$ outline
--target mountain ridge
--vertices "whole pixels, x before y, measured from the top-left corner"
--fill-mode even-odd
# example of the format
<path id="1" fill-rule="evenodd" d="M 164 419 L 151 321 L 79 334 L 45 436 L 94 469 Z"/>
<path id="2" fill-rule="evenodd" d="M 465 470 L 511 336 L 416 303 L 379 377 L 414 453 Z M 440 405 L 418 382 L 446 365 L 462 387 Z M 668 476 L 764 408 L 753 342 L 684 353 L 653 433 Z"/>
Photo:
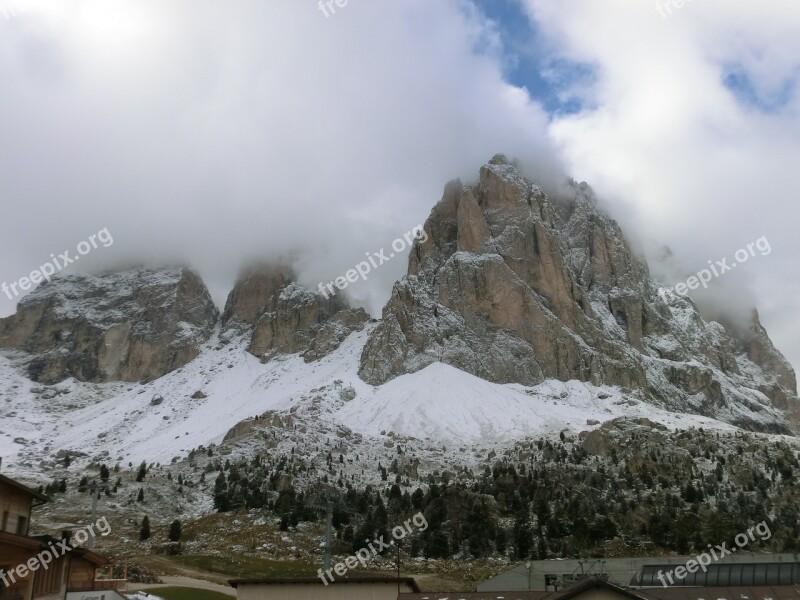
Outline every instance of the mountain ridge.
<path id="1" fill-rule="evenodd" d="M 57 437 L 42 438 L 43 423 L 70 422 L 82 436 L 102 435 L 89 446 L 94 460 L 105 453 L 138 460 L 152 449 L 145 440 L 127 443 L 125 437 L 143 431 L 160 441 L 159 460 L 173 459 L 200 445 L 220 440 L 252 416 L 269 413 L 282 418 L 310 411 L 305 430 L 332 425 L 381 442 L 384 432 L 457 442 L 460 438 L 477 443 L 567 429 L 591 430 L 610 418 L 650 416 L 674 428 L 681 421 L 783 434 L 797 431 L 799 412 L 794 371 L 770 340 L 757 315 L 742 332 L 702 318 L 690 298 L 661 299 L 646 262 L 634 255 L 618 224 L 598 210 L 589 186 L 571 182 L 572 197 L 552 199 L 500 154 L 481 169 L 481 178 L 473 186 L 451 181 L 426 222 L 427 239 L 412 246 L 407 275 L 396 283 L 379 322 L 340 297 L 327 299 L 299 284 L 291 265 L 266 261 L 242 271 L 220 314 L 201 279 L 189 268 L 139 268 L 105 275 L 59 277 L 22 300 L 18 313 L 0 321 L 0 378 L 4 383 L 0 412 L 16 433 L 0 435 L 0 448 L 32 464 L 78 445 Z M 336 389 L 331 397 L 316 390 Z"/>

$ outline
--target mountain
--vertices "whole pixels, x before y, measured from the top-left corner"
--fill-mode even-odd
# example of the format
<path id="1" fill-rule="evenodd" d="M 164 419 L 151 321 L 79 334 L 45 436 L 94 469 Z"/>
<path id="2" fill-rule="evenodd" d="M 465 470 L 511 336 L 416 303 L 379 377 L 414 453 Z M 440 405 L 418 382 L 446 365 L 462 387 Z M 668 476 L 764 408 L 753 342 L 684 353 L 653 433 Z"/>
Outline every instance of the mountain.
<path id="1" fill-rule="evenodd" d="M 21 301 L 14 316 L 0 320 L 0 348 L 14 348 L 28 353 L 27 373 L 32 381 L 50 384 L 72 377 L 78 380 L 96 382 L 154 380 L 196 358 L 201 344 L 208 339 L 218 318 L 218 313 L 204 284 L 198 275 L 186 268 L 138 269 L 95 276 L 83 275 L 68 275 L 43 283 Z"/>
<path id="2" fill-rule="evenodd" d="M 188 268 L 139 268 L 97 275 L 58 276 L 22 300 L 16 314 L 0 321 L 0 454 L 24 473 L 53 468 L 68 453 L 78 465 L 102 462 L 179 461 L 199 446 L 244 441 L 254 449 L 281 434 L 292 447 L 311 449 L 350 439 L 355 453 L 367 457 L 369 448 L 416 439 L 440 470 L 450 468 L 441 445 L 469 444 L 480 449 L 540 435 L 557 436 L 562 430 L 593 431 L 612 419 L 644 420 L 674 430 L 693 426 L 732 432 L 737 427 L 771 433 L 797 432 L 798 401 L 794 371 L 772 344 L 756 313 L 746 325 L 705 321 L 690 298 L 660 296 L 645 260 L 634 253 L 617 223 L 602 212 L 587 184 L 569 183 L 569 192 L 551 198 L 501 155 L 482 167 L 473 186 L 451 181 L 424 226 L 428 238 L 413 245 L 407 275 L 396 283 L 379 322 L 338 296 L 328 299 L 300 285 L 290 265 L 265 262 L 242 271 L 220 315 L 200 278 Z"/>
<path id="3" fill-rule="evenodd" d="M 299 285 L 292 268 L 281 265 L 263 263 L 246 270 L 240 277 L 229 295 L 223 317 L 223 327 L 238 327 L 239 331 L 250 331 L 249 352 L 266 360 L 278 353 L 288 354 L 301 352 L 307 361 L 316 360 L 335 350 L 348 335 L 363 328 L 370 316 L 361 308 L 350 308 L 346 300 L 336 296 L 327 299 Z"/>
<path id="4" fill-rule="evenodd" d="M 744 427 L 788 432 L 788 423 L 783 417 L 767 423 L 760 413 L 797 404 L 796 377 L 790 365 L 773 346 L 756 315 L 744 330 L 704 321 L 690 297 L 662 297 L 644 259 L 635 255 L 617 223 L 601 211 L 588 185 L 570 183 L 571 195 L 552 199 L 500 154 L 481 168 L 479 181 L 474 186 L 451 181 L 426 222 L 427 239 L 412 248 L 407 275 L 395 285 L 381 321 L 364 348 L 359 373 L 365 381 L 377 385 L 440 361 L 493 382 L 535 385 L 547 380 L 578 380 L 639 393 L 648 401 L 671 410 L 717 416 Z"/>

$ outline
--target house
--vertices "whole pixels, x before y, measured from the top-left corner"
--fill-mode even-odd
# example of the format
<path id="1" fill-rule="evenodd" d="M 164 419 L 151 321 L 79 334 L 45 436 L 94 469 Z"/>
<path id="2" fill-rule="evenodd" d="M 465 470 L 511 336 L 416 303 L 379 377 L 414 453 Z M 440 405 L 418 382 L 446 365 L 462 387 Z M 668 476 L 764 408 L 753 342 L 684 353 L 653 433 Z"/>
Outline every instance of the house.
<path id="1" fill-rule="evenodd" d="M 470 592 L 466 593 L 454 592 L 399 594 L 396 600 L 631 600 L 654 600 L 648 596 L 644 596 L 597 578 L 588 578 L 559 592 L 537 591 L 510 591 Z"/>
<path id="2" fill-rule="evenodd" d="M 237 589 L 237 600 L 396 600 L 399 594 L 421 591 L 414 579 L 409 577 L 360 576 L 337 579 L 326 585 L 318 578 L 256 579 L 248 579 L 230 580 L 230 585 Z"/>
<path id="3" fill-rule="evenodd" d="M 547 600 L 653 600 L 651 597 L 642 593 L 638 590 L 632 590 L 618 586 L 600 578 L 587 578 L 574 584 L 563 590 L 547 596 Z"/>
<path id="4" fill-rule="evenodd" d="M 577 582 L 558 592 L 537 591 L 533 592 L 512 591 L 508 592 L 498 591 L 483 592 L 411 593 L 399 594 L 396 600 L 796 600 L 800 599 L 800 586 L 767 586 L 745 587 L 682 587 L 639 589 L 626 588 L 609 582 L 601 578 L 590 577 Z"/>
<path id="5" fill-rule="evenodd" d="M 645 587 L 663 587 L 655 578 L 659 570 L 666 571 L 688 563 L 695 556 L 672 556 L 664 557 L 585 558 L 579 559 L 553 559 L 529 561 L 518 565 L 480 583 L 476 591 L 559 591 L 589 577 L 605 579 L 621 587 L 647 588 Z M 718 561 L 702 581 L 683 581 L 682 585 L 721 587 L 729 585 L 792 585 L 800 582 L 800 557 L 796 554 L 755 554 L 742 551 Z M 737 579 L 731 576 L 740 570 L 733 565 L 752 565 L 742 570 L 743 576 Z"/>
<path id="6" fill-rule="evenodd" d="M 527 592 L 514 591 L 508 592 L 497 591 L 485 592 L 470 592 L 466 593 L 456 592 L 399 594 L 396 600 L 632 600 L 654 600 L 648 596 L 640 595 L 633 591 L 620 587 L 598 578 L 588 578 L 573 585 L 559 592 L 549 592 L 545 591 Z"/>
<path id="7" fill-rule="evenodd" d="M 32 508 L 48 501 L 46 496 L 0 473 L 0 600 L 48 600 L 63 599 L 68 591 L 89 591 L 94 589 L 96 568 L 109 564 L 108 559 L 85 548 L 73 548 L 67 544 L 71 532 L 65 532 L 60 539 L 45 535 L 29 536 Z"/>

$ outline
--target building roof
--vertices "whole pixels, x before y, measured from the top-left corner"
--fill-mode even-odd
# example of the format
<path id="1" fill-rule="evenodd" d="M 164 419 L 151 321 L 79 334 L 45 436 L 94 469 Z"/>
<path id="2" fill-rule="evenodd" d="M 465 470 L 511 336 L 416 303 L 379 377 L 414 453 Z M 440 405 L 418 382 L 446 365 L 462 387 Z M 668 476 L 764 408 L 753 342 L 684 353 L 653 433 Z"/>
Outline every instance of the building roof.
<path id="1" fill-rule="evenodd" d="M 402 593 L 398 595 L 398 600 L 544 600 L 554 592 L 533 591 L 529 593 L 526 591 L 498 592 L 493 591 L 491 592 L 438 592 L 416 593 Z"/>
<path id="2" fill-rule="evenodd" d="M 751 587 L 678 587 L 639 590 L 644 593 L 646 598 L 654 600 L 797 600 L 800 596 L 800 586 L 755 586 Z"/>
<path id="3" fill-rule="evenodd" d="M 74 548 L 72 552 L 77 557 L 87 561 L 97 566 L 105 566 L 109 564 L 110 560 L 104 556 L 90 550 L 83 548 Z"/>
<path id="4" fill-rule="evenodd" d="M 45 503 L 49 501 L 49 498 L 45 495 L 24 485 L 23 484 L 4 475 L 0 474 L 0 484 L 5 484 L 15 488 L 40 501 L 40 503 Z"/>
<path id="5" fill-rule="evenodd" d="M 638 588 L 685 587 L 752 587 L 787 586 L 800 585 L 800 562 L 795 562 L 721 563 L 711 564 L 699 569 L 695 566 L 695 570 L 691 572 L 685 569 L 684 577 L 680 579 L 672 576 L 675 565 L 651 564 L 641 567 L 630 581 L 630 585 Z"/>
<path id="6" fill-rule="evenodd" d="M 558 592 L 531 592 L 519 591 L 503 592 L 499 591 L 487 592 L 456 592 L 404 593 L 398 595 L 398 600 L 564 600 L 574 598 L 587 591 L 597 588 L 611 590 L 622 598 L 629 598 L 634 600 L 800 600 L 800 586 L 726 587 L 683 587 L 636 589 L 623 588 L 598 578 L 588 578 Z"/>
<path id="7" fill-rule="evenodd" d="M 620 587 L 602 579 L 596 578 L 586 578 L 558 592 L 553 593 L 547 597 L 550 600 L 565 600 L 570 599 L 588 590 L 599 588 L 613 591 L 623 597 L 639 600 L 643 599 L 648 600 L 647 596 L 641 595 L 639 590 L 632 590 Z"/>
<path id="8" fill-rule="evenodd" d="M 622 597 L 637 600 L 655 600 L 639 594 L 636 591 L 625 589 L 600 579 L 588 578 L 558 592 L 548 591 L 514 591 L 506 592 L 502 591 L 480 592 L 444 592 L 418 593 L 412 594 L 408 593 L 399 595 L 397 600 L 564 600 L 572 598 L 588 590 L 596 588 L 611 589 Z"/>
<path id="9" fill-rule="evenodd" d="M 13 546 L 33 550 L 37 550 L 42 547 L 42 543 L 35 538 L 14 534 L 7 532 L 0 531 L 0 547 L 5 546 Z"/>
<path id="10" fill-rule="evenodd" d="M 60 540 L 49 535 L 23 536 L 0 531 L 0 546 L 7 545 L 33 550 L 48 549 L 48 543 L 55 544 Z M 99 566 L 104 566 L 110 563 L 110 560 L 104 556 L 82 547 L 74 547 L 68 554 L 85 560 Z"/>
<path id="11" fill-rule="evenodd" d="M 364 575 L 366 576 L 348 577 L 334 579 L 330 585 L 337 584 L 372 584 L 376 583 L 393 584 L 401 583 L 409 585 L 416 592 L 420 592 L 420 588 L 413 577 L 408 577 L 374 576 Z M 235 588 L 239 585 L 324 585 L 322 581 L 317 577 L 306 577 L 304 578 L 279 578 L 257 579 L 241 579 L 229 580 L 229 584 Z"/>

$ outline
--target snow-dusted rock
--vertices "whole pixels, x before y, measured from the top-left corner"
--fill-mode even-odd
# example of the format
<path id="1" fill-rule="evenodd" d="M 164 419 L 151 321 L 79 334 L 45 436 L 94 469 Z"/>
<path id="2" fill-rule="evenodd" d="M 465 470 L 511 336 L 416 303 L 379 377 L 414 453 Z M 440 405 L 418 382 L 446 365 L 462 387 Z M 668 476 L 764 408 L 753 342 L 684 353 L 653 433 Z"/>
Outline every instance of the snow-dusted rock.
<path id="1" fill-rule="evenodd" d="M 100 382 L 113 380 L 134 381 L 155 379 L 186 364 L 198 355 L 200 347 L 209 337 L 217 320 L 218 313 L 202 280 L 191 270 L 184 268 L 139 268 L 95 276 L 87 275 L 60 276 L 42 284 L 19 303 L 17 313 L 0 321 L 0 347 L 19 349 L 31 355 L 27 370 L 34 381 L 53 383 L 72 377 L 82 381 Z"/>
<path id="2" fill-rule="evenodd" d="M 794 372 L 770 341 L 757 319 L 745 327 L 735 328 L 704 320 L 690 299 L 681 297 L 661 298 L 644 259 L 635 255 L 617 223 L 600 211 L 588 185 L 571 182 L 569 197 L 550 199 L 500 154 L 481 168 L 479 181 L 474 187 L 451 181 L 424 226 L 428 238 L 412 247 L 407 276 L 395 284 L 380 325 L 375 329 L 363 350 L 359 374 L 366 382 L 377 385 L 440 361 L 493 382 L 533 385 L 549 379 L 582 381 L 640 391 L 651 401 L 667 408 L 704 414 L 748 427 L 786 432 L 789 422 L 774 411 L 754 419 L 759 406 L 771 405 L 791 414 L 798 406 Z"/>

